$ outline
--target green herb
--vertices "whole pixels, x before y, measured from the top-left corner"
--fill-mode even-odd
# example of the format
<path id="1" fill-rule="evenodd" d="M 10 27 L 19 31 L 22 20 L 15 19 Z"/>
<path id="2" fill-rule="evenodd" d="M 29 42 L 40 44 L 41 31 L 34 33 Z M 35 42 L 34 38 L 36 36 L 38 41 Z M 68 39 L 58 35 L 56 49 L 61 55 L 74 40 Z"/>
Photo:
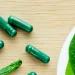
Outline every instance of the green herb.
<path id="1" fill-rule="evenodd" d="M 72 70 L 70 62 L 68 60 L 68 62 L 65 75 L 74 75 L 73 71 Z"/>
<path id="2" fill-rule="evenodd" d="M 7 75 L 11 72 L 15 70 L 19 67 L 21 67 L 19 66 L 23 63 L 21 62 L 23 61 L 19 60 L 17 61 L 16 61 L 12 63 L 8 66 L 0 70 L 0 75 Z"/>
<path id="3" fill-rule="evenodd" d="M 70 43 L 69 50 L 69 61 L 67 65 L 66 71 L 66 75 L 75 75 L 75 35 L 74 35 Z"/>

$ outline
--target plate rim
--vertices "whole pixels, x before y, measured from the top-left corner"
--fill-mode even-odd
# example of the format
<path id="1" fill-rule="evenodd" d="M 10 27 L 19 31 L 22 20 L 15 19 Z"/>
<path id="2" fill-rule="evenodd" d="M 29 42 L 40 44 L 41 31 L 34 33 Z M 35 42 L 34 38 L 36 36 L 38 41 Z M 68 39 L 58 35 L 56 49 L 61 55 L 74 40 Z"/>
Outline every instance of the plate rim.
<path id="1" fill-rule="evenodd" d="M 57 69 L 57 75 L 65 75 L 65 73 L 68 61 L 69 57 L 68 55 L 68 51 L 69 45 L 75 33 L 75 27 L 74 27 L 66 39 L 60 52 L 58 60 Z M 65 58 L 65 59 L 64 60 L 64 58 Z"/>

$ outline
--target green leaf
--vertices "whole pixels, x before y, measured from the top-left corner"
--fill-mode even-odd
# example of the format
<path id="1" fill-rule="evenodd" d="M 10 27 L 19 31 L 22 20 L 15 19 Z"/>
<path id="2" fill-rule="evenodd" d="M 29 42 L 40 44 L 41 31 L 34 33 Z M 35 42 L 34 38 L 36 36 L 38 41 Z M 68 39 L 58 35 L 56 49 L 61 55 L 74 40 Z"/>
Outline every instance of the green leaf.
<path id="1" fill-rule="evenodd" d="M 0 75 L 7 75 L 18 68 L 18 66 L 19 68 L 22 63 L 22 62 L 23 61 L 19 60 L 17 61 L 16 61 L 12 63 L 4 68 L 0 70 Z"/>
<path id="2" fill-rule="evenodd" d="M 74 35 L 70 43 L 69 50 L 69 60 L 74 74 L 75 74 L 75 35 Z"/>
<path id="3" fill-rule="evenodd" d="M 69 61 L 68 62 L 65 75 L 74 75 L 74 73 L 73 73 L 71 65 Z"/>

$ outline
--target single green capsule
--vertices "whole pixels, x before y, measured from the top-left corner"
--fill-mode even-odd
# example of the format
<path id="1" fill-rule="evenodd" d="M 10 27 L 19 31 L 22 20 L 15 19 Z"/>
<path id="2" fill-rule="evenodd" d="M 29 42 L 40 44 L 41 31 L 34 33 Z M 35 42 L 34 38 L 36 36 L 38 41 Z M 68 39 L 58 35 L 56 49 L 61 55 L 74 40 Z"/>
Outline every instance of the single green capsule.
<path id="1" fill-rule="evenodd" d="M 15 70 L 21 66 L 22 62 L 22 60 L 17 60 L 19 61 L 16 61 L 12 63 L 4 68 L 0 70 L 0 75 L 7 75 Z"/>
<path id="2" fill-rule="evenodd" d="M 31 73 L 27 74 L 28 75 L 38 75 L 34 72 L 29 72 Z"/>
<path id="3" fill-rule="evenodd" d="M 0 18 L 0 27 L 12 37 L 14 37 L 17 33 L 17 31 L 10 25 L 1 17 Z"/>
<path id="4" fill-rule="evenodd" d="M 8 21 L 8 23 L 17 27 L 27 32 L 31 32 L 33 30 L 33 26 L 22 20 L 18 18 L 13 16 L 9 16 Z"/>
<path id="5" fill-rule="evenodd" d="M 4 43 L 1 39 L 0 42 L 0 49 L 4 47 Z"/>
<path id="6" fill-rule="evenodd" d="M 33 46 L 29 45 L 27 45 L 26 48 L 26 52 L 30 53 L 32 55 L 44 63 L 48 63 L 50 61 L 50 57 L 44 53 L 42 52 L 38 49 Z"/>

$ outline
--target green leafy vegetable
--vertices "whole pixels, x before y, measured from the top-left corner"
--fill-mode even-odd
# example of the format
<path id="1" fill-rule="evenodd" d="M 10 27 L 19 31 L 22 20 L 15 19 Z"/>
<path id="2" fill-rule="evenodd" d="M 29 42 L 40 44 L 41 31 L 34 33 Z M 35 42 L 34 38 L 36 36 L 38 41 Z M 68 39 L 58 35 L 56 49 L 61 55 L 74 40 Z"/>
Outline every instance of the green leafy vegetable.
<path id="1" fill-rule="evenodd" d="M 69 50 L 69 60 L 67 65 L 66 72 L 65 74 L 68 75 L 75 75 L 75 33 L 70 43 Z"/>
<path id="2" fill-rule="evenodd" d="M 70 62 L 68 60 L 68 62 L 65 75 L 74 75 L 73 71 L 72 70 Z"/>
<path id="3" fill-rule="evenodd" d="M 17 61 L 16 61 L 12 63 L 8 66 L 0 70 L 0 75 L 7 75 L 11 72 L 15 70 L 19 67 L 21 67 L 19 66 L 23 63 L 21 62 L 23 61 L 19 60 Z"/>
<path id="4" fill-rule="evenodd" d="M 69 59 L 72 69 L 75 75 L 75 35 L 74 35 L 71 41 L 69 48 Z"/>

